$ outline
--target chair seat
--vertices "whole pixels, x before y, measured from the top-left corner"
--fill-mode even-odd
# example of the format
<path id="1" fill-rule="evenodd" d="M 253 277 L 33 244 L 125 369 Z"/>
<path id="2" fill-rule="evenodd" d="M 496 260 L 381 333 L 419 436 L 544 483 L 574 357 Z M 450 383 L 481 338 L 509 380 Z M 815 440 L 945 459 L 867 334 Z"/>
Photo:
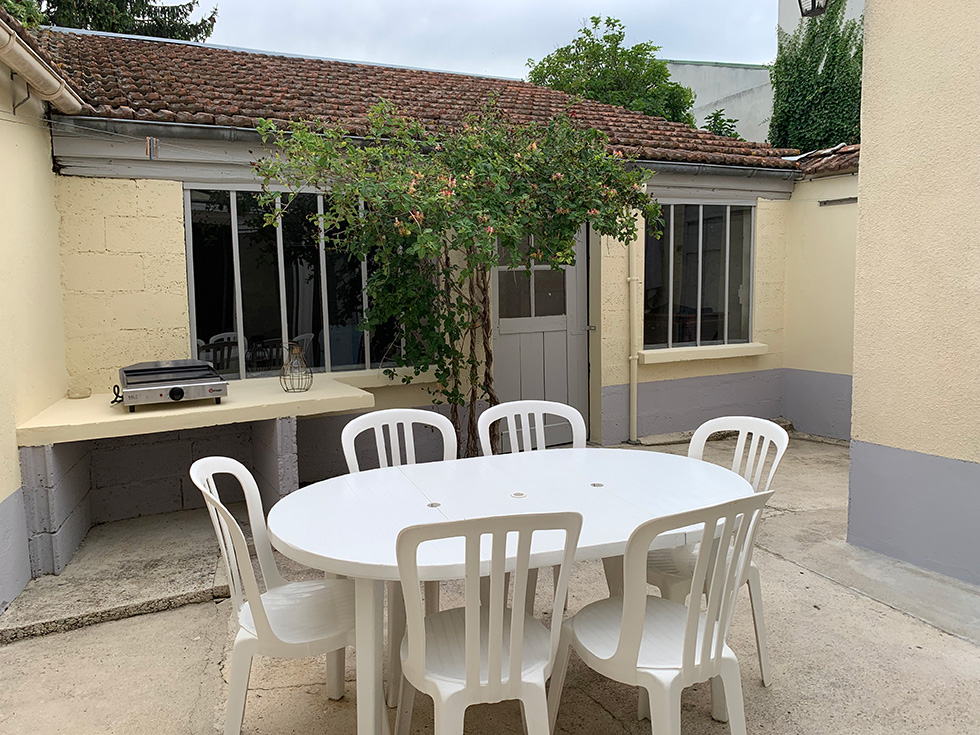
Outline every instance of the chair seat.
<path id="1" fill-rule="evenodd" d="M 288 644 L 304 644 L 342 634 L 354 629 L 355 618 L 353 581 L 345 579 L 330 579 L 317 581 L 295 582 L 271 589 L 261 595 L 263 605 L 273 631 L 279 639 Z M 246 602 L 243 606 L 239 618 L 241 627 L 254 635 L 256 632 L 250 605 Z"/>
<path id="2" fill-rule="evenodd" d="M 456 608 L 425 616 L 426 654 L 426 666 L 425 677 L 465 685 L 465 608 Z M 546 667 L 550 660 L 550 632 L 542 623 L 529 615 L 524 615 L 524 640 L 522 673 L 526 679 L 527 674 Z M 481 677 L 486 677 L 488 664 L 486 656 L 489 624 L 489 612 L 483 609 L 480 620 L 481 656 Z M 502 669 L 505 673 L 509 670 L 510 614 L 509 610 L 504 613 L 503 636 Z M 407 636 L 402 642 L 401 653 L 403 664 L 408 660 Z M 411 682 L 417 686 L 421 682 Z"/>
<path id="3" fill-rule="evenodd" d="M 683 604 L 652 596 L 647 596 L 645 616 L 637 663 L 637 669 L 680 669 L 682 665 L 683 642 L 688 608 Z M 567 622 L 577 642 L 576 649 L 585 662 L 592 668 L 607 675 L 603 662 L 614 654 L 619 643 L 622 618 L 622 597 L 612 597 L 589 604 Z M 700 625 L 704 623 L 703 612 Z"/>

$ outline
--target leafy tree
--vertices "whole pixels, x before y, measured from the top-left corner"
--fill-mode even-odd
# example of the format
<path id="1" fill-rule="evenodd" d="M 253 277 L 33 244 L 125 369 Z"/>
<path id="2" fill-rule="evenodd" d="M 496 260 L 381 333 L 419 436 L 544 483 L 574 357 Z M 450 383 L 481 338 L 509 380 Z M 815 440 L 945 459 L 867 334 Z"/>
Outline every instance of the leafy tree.
<path id="1" fill-rule="evenodd" d="M 217 19 L 217 6 L 200 20 L 191 22 L 190 17 L 197 9 L 200 0 L 189 0 L 183 3 L 171 4 L 162 3 L 158 0 L 45 0 L 43 7 L 46 21 L 53 25 L 65 27 L 193 41 L 205 41 L 211 34 Z"/>
<path id="2" fill-rule="evenodd" d="M 0 6 L 16 19 L 20 21 L 25 27 L 32 28 L 38 26 L 43 22 L 44 18 L 36 0 L 0 0 Z"/>
<path id="3" fill-rule="evenodd" d="M 803 21 L 793 34 L 779 33 L 777 58 L 770 68 L 774 97 L 768 140 L 775 146 L 796 148 L 807 152 L 840 144 L 860 142 L 860 111 L 863 44 L 863 20 L 843 20 L 847 2 L 837 0 L 829 3 L 825 15 Z"/>
<path id="4" fill-rule="evenodd" d="M 625 27 L 618 19 L 607 17 L 601 30 L 602 18 L 594 15 L 590 20 L 591 25 L 585 25 L 571 44 L 559 48 L 538 62 L 528 58 L 528 81 L 596 101 L 620 106 L 647 114 L 660 116 L 673 121 L 696 125 L 691 111 L 695 95 L 691 89 L 670 81 L 670 75 L 666 62 L 657 59 L 655 53 L 661 49 L 648 41 L 629 47 L 624 47 Z"/>
<path id="5" fill-rule="evenodd" d="M 741 140 L 741 136 L 738 134 L 736 125 L 739 119 L 724 117 L 724 108 L 713 111 L 707 116 L 703 129 L 707 130 L 717 135 L 729 137 Z"/>
<path id="6" fill-rule="evenodd" d="M 641 189 L 646 174 L 609 151 L 603 133 L 575 127 L 565 114 L 541 124 L 512 124 L 492 104 L 457 127 L 434 134 L 415 121 L 400 117 L 390 105 L 382 104 L 371 110 L 363 139 L 353 140 L 341 127 L 302 121 L 282 128 L 264 120 L 258 127 L 265 141 L 274 143 L 273 154 L 255 163 L 267 191 L 266 202 L 278 208 L 266 220 L 274 223 L 300 190 L 329 192 L 322 215 L 311 215 L 322 225 L 328 247 L 368 263 L 367 293 L 370 306 L 361 327 L 381 331 L 393 348 L 385 357 L 397 366 L 412 368 L 406 384 L 430 368 L 437 383 L 429 389 L 437 403 L 449 403 L 453 422 L 462 441 L 462 408 L 467 407 L 466 454 L 477 453 L 476 407 L 479 401 L 498 403 L 494 388 L 490 277 L 492 268 L 500 262 L 528 269 L 532 263 L 558 266 L 573 263 L 576 234 L 586 222 L 601 233 L 629 242 L 637 236 L 636 210 L 652 222 L 659 217 L 658 207 Z M 284 184 L 288 194 L 278 194 L 270 187 Z"/>

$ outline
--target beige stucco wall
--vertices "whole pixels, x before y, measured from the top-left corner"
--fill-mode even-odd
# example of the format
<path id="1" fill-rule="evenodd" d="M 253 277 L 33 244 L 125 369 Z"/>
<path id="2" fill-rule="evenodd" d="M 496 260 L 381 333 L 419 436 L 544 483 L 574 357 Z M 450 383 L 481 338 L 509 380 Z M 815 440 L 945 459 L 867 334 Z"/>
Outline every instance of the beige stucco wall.
<path id="1" fill-rule="evenodd" d="M 788 368 L 851 375 L 853 359 L 854 295 L 854 272 L 857 217 L 857 203 L 821 207 L 820 202 L 856 197 L 859 191 L 856 173 L 797 182 L 787 210 L 786 273 L 784 366 Z"/>
<path id="2" fill-rule="evenodd" d="M 638 381 L 643 382 L 715 375 L 777 368 L 783 366 L 784 281 L 789 202 L 759 199 L 756 208 L 755 255 L 753 278 L 753 341 L 767 344 L 769 349 L 765 355 L 682 361 L 638 366 Z M 598 257 L 601 288 L 592 296 L 591 307 L 594 315 L 597 302 L 600 306 L 598 338 L 601 342 L 601 386 L 625 385 L 629 379 L 629 319 L 628 296 L 629 247 L 611 238 L 602 238 L 592 252 L 593 261 Z M 634 251 L 637 259 L 635 272 L 642 278 L 643 270 L 643 244 L 641 227 L 641 239 Z M 638 307 L 634 311 L 638 335 L 642 334 L 642 311 Z M 636 293 L 643 293 L 642 280 Z M 597 273 L 593 266 L 592 277 L 593 284 Z"/>
<path id="3" fill-rule="evenodd" d="M 854 351 L 853 437 L 861 441 L 975 462 L 980 461 L 980 199 L 980 162 L 975 123 L 980 105 L 980 18 L 972 1 L 952 0 L 935 7 L 911 0 L 894 0 L 890 3 L 869 3 L 866 12 L 859 219 L 856 264 Z M 909 122 L 918 120 L 928 127 L 928 138 L 923 138 L 923 126 Z"/>
<path id="4" fill-rule="evenodd" d="M 60 222 L 67 364 L 70 388 L 107 392 L 118 380 L 118 368 L 137 362 L 189 357 L 189 327 L 182 189 L 180 182 L 69 177 L 57 178 L 56 199 Z"/>
<path id="5" fill-rule="evenodd" d="M 42 120 L 44 109 L 36 100 L 28 101 L 13 114 L 13 104 L 26 96 L 23 84 L 19 79 L 12 81 L 9 69 L 0 64 L 0 159 L 3 163 L 0 179 L 0 200 L 3 204 L 3 225 L 0 235 L 0 312 L 3 316 L 5 352 L 0 364 L 0 501 L 19 489 L 20 478 L 15 427 L 63 396 L 66 388 L 65 347 L 61 296 L 57 214 L 55 207 L 55 176 L 52 171 L 50 136 Z"/>

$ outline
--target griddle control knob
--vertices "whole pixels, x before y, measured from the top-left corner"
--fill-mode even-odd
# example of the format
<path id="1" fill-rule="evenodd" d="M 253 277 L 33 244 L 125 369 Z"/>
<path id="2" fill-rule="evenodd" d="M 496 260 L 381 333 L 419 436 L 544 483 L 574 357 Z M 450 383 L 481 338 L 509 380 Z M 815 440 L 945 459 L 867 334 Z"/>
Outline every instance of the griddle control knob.
<path id="1" fill-rule="evenodd" d="M 169 396 L 171 400 L 176 401 L 183 399 L 185 394 L 184 390 L 180 387 L 173 387 L 169 392 Z"/>

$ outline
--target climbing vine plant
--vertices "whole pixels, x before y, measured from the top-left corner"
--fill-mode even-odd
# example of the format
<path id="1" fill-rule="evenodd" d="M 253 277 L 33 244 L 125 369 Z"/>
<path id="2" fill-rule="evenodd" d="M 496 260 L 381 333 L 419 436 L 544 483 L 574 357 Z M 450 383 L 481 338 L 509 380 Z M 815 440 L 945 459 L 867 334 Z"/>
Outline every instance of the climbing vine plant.
<path id="1" fill-rule="evenodd" d="M 824 16 L 803 20 L 792 35 L 779 30 L 777 58 L 769 70 L 774 94 L 773 109 L 769 132 L 769 142 L 778 147 L 788 147 L 809 151 L 844 143 L 860 142 L 860 110 L 863 43 L 863 20 L 844 20 L 845 0 L 830 0 Z"/>
<path id="2" fill-rule="evenodd" d="M 275 208 L 266 221 L 275 223 L 299 191 L 325 191 L 323 214 L 312 215 L 322 225 L 327 247 L 367 263 L 368 308 L 361 327 L 385 333 L 389 347 L 384 357 L 394 378 L 396 366 L 404 382 L 411 382 L 430 369 L 436 383 L 427 384 L 437 403 L 447 403 L 459 437 L 466 437 L 465 455 L 477 454 L 476 410 L 479 402 L 498 403 L 494 387 L 490 278 L 494 265 L 529 268 L 534 263 L 558 267 L 573 263 L 576 235 L 587 222 L 598 232 L 628 242 L 637 237 L 637 211 L 651 222 L 659 218 L 659 207 L 643 192 L 644 172 L 610 149 L 603 133 L 576 125 L 570 114 L 557 115 L 546 123 L 517 124 L 507 119 L 493 102 L 455 127 L 432 131 L 384 102 L 371 110 L 357 140 L 342 127 L 312 122 L 298 122 L 282 126 L 264 120 L 258 128 L 273 152 L 255 164 L 267 190 L 265 201 Z M 276 188 L 285 186 L 287 193 L 276 196 Z"/>

